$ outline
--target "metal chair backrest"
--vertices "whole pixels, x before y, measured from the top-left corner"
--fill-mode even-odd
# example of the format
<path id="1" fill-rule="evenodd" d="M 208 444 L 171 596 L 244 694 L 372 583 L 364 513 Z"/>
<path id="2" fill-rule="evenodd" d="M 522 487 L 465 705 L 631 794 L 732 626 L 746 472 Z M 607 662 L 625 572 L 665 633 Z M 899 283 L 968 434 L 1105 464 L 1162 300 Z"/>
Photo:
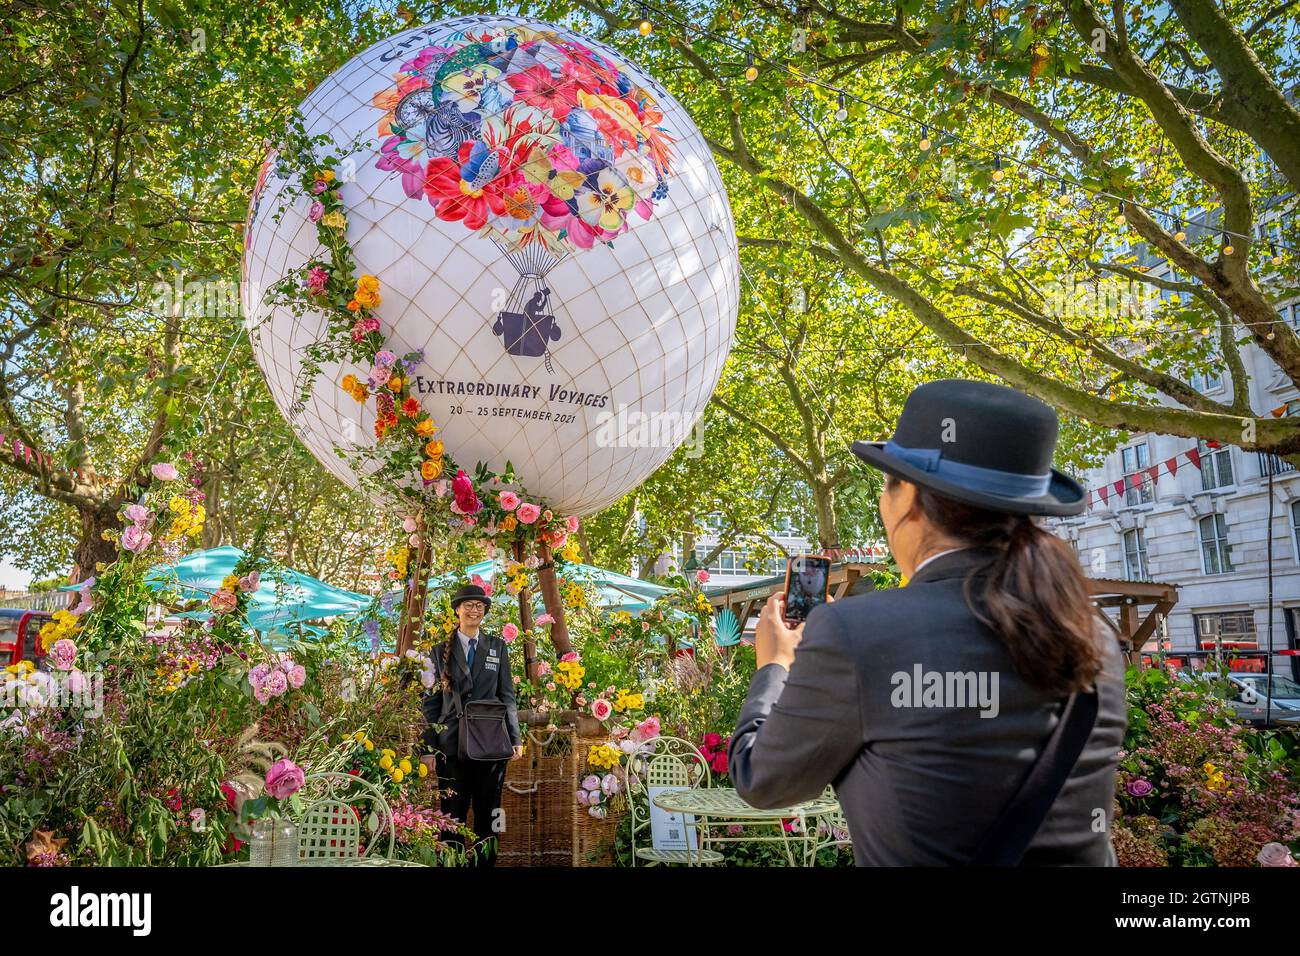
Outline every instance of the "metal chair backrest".
<path id="1" fill-rule="evenodd" d="M 386 858 L 393 858 L 394 832 L 392 812 L 382 792 L 372 783 L 353 775 L 333 772 L 309 775 L 306 779 L 301 792 L 305 806 L 299 821 L 299 859 L 335 859 L 382 855 Z M 356 809 L 358 804 L 370 806 L 364 817 L 361 810 Z M 386 845 L 381 855 L 374 849 L 381 844 Z"/>
<path id="2" fill-rule="evenodd" d="M 651 826 L 651 810 L 649 802 L 649 788 L 662 786 L 704 789 L 711 787 L 712 777 L 704 757 L 696 746 L 681 738 L 661 735 L 641 743 L 626 761 L 626 774 L 629 810 L 632 823 L 631 836 L 633 866 L 637 863 L 637 835 L 645 837 L 644 831 Z"/>

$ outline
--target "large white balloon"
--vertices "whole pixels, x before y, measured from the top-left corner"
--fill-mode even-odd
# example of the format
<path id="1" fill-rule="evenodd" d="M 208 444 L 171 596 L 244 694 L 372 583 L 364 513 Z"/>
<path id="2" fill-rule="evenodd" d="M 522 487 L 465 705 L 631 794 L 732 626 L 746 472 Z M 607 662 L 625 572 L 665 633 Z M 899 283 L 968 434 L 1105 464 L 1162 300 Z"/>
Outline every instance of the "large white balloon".
<path id="1" fill-rule="evenodd" d="M 683 108 L 659 84 L 604 45 L 557 27 L 506 16 L 465 17 L 405 31 L 360 53 L 318 86 L 300 106 L 309 135 L 326 134 L 339 154 L 364 141 L 341 191 L 359 272 L 378 276 L 383 299 L 377 313 L 391 350 L 399 355 L 423 349 L 415 386 L 450 454 L 468 471 L 480 460 L 499 471 L 510 461 L 524 487 L 564 513 L 587 514 L 617 501 L 661 465 L 706 406 L 731 346 L 739 302 L 737 244 L 726 194 L 706 142 Z M 305 445 L 338 477 L 356 487 L 355 471 L 337 452 L 373 442 L 374 402 L 358 405 L 339 385 L 348 371 L 364 379 L 367 367 L 323 366 L 302 409 L 291 413 L 301 388 L 302 350 L 325 333 L 326 317 L 315 309 L 300 317 L 261 301 L 266 290 L 322 251 L 302 197 L 277 214 L 284 182 L 269 162 L 254 193 L 245 234 L 243 294 L 255 354 L 275 399 Z"/>

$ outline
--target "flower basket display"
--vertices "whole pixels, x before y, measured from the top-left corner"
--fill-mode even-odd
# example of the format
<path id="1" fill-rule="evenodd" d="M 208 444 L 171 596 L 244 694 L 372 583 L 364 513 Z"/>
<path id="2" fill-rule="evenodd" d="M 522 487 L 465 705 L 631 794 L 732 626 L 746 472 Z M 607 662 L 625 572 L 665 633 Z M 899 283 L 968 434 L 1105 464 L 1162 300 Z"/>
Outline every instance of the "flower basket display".
<path id="1" fill-rule="evenodd" d="M 506 829 L 499 837 L 498 864 L 505 866 L 563 866 L 569 864 L 573 854 L 573 830 L 571 823 L 572 794 L 577 773 L 577 745 L 573 727 L 569 725 L 547 730 L 527 730 L 525 756 L 508 764 L 501 803 Z"/>
<path id="2" fill-rule="evenodd" d="M 615 836 L 620 822 L 627 809 L 626 799 L 620 794 L 606 803 L 604 817 L 592 816 L 587 807 L 574 804 L 571 786 L 566 802 L 572 819 L 572 850 L 571 865 L 578 867 L 604 867 L 616 865 L 615 850 Z M 591 747 L 603 744 L 608 740 L 608 733 L 603 726 L 597 733 L 590 735 L 579 734 L 576 739 L 579 754 L 586 754 Z"/>

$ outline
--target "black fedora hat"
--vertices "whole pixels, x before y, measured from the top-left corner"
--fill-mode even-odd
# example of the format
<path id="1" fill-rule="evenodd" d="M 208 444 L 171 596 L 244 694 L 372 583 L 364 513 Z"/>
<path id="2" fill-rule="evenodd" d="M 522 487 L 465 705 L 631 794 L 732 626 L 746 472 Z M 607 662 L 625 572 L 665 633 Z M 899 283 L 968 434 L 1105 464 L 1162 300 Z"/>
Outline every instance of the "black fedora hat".
<path id="1" fill-rule="evenodd" d="M 1077 482 L 1051 467 L 1060 424 L 1056 413 L 1049 405 L 1013 389 L 980 381 L 948 379 L 927 383 L 916 388 L 907 398 L 893 437 L 885 442 L 854 442 L 852 451 L 871 466 L 960 502 L 996 511 L 1030 515 L 1075 515 L 1086 509 L 1085 492 Z"/>
<path id="2" fill-rule="evenodd" d="M 474 584 L 468 584 L 460 588 L 452 597 L 450 602 L 453 610 L 461 603 L 468 600 L 477 600 L 483 602 L 486 609 L 490 609 L 491 599 L 480 585 Z"/>

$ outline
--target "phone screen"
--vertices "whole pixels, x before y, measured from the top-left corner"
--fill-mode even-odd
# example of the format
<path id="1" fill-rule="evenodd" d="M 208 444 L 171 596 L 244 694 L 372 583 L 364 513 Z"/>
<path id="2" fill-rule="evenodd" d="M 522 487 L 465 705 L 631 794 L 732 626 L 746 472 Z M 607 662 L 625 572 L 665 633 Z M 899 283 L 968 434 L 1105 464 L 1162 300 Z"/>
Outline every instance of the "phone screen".
<path id="1" fill-rule="evenodd" d="M 816 605 L 826 602 L 829 582 L 830 560 L 824 556 L 804 555 L 791 558 L 788 565 L 785 599 L 785 618 L 789 621 L 804 621 Z"/>

